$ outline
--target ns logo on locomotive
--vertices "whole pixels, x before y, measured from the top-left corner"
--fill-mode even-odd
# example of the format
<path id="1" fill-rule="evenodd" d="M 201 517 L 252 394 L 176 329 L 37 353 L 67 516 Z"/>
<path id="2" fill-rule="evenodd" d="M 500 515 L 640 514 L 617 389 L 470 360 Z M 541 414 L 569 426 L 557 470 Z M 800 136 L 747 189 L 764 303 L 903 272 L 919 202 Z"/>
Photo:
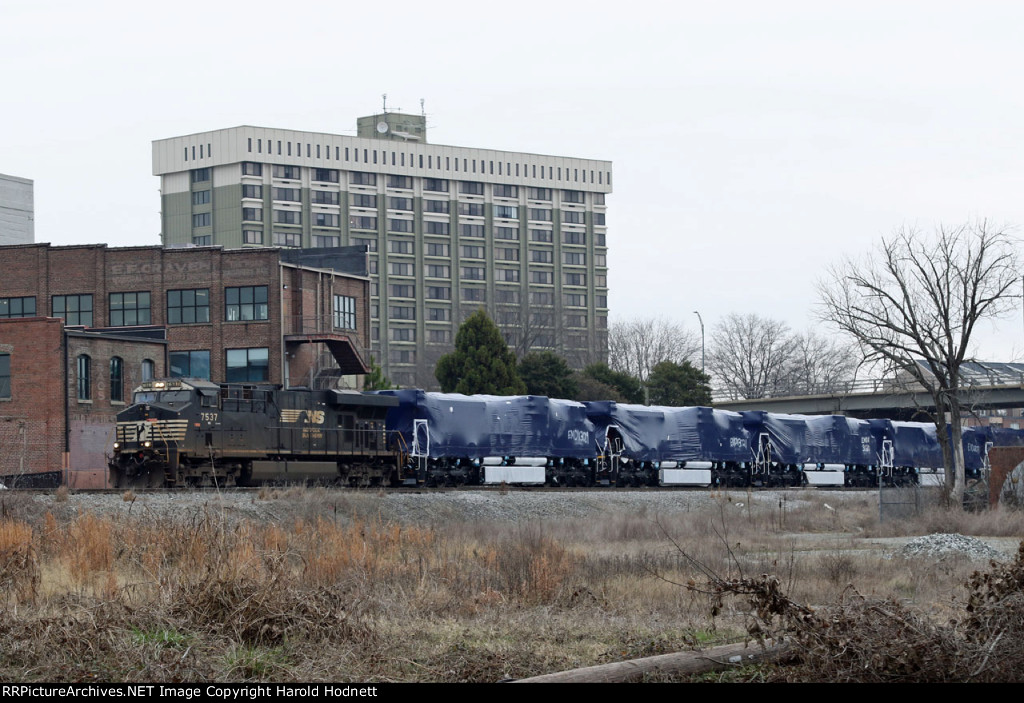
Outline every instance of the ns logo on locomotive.
<path id="1" fill-rule="evenodd" d="M 118 415 L 110 467 L 114 487 L 220 486 L 312 481 L 348 485 L 474 485 L 500 483 L 572 486 L 696 486 L 903 485 L 941 481 L 942 454 L 933 424 L 816 416 L 724 411 L 703 407 L 648 407 L 610 402 L 580 402 L 535 396 L 469 396 L 408 390 L 367 393 L 333 390 L 285 389 L 269 384 L 217 384 L 194 378 L 147 381 L 134 391 L 133 404 Z M 973 427 L 963 433 L 968 476 L 976 476 L 984 469 L 990 445 L 1024 445 L 1024 432 Z"/>

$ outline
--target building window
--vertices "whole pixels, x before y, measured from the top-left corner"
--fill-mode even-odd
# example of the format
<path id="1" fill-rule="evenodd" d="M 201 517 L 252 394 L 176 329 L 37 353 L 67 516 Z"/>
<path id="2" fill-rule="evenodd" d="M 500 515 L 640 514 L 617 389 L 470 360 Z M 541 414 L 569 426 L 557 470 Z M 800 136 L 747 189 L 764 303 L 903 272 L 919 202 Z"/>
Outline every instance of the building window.
<path id="1" fill-rule="evenodd" d="M 446 200 L 423 200 L 424 212 L 431 213 L 440 213 L 445 214 L 449 213 L 450 202 Z"/>
<path id="2" fill-rule="evenodd" d="M 518 197 L 518 187 L 514 185 L 507 185 L 497 184 L 493 186 L 493 195 L 496 197 L 506 197 L 513 198 Z"/>
<path id="3" fill-rule="evenodd" d="M 593 213 L 593 224 L 598 226 L 602 226 L 606 225 L 605 213 Z"/>
<path id="4" fill-rule="evenodd" d="M 563 223 L 580 224 L 584 224 L 584 212 L 580 211 L 562 211 L 562 219 Z"/>
<path id="5" fill-rule="evenodd" d="M 390 209 L 402 211 L 413 211 L 413 202 L 411 198 L 395 197 L 390 197 L 388 200 L 388 208 Z"/>
<path id="6" fill-rule="evenodd" d="M 328 213 L 322 213 L 316 212 L 312 214 L 312 222 L 313 226 L 324 227 L 339 227 L 340 222 L 338 214 Z"/>
<path id="7" fill-rule="evenodd" d="M 333 248 L 340 247 L 341 240 L 340 236 L 316 235 L 312 236 L 313 247 L 320 248 Z"/>
<path id="8" fill-rule="evenodd" d="M 553 243 L 553 230 L 535 229 L 529 229 L 530 236 L 530 240 L 536 242 Z"/>
<path id="9" fill-rule="evenodd" d="M 530 208 L 528 211 L 528 219 L 536 221 L 552 221 L 552 211 L 549 209 L 544 209 Z"/>
<path id="10" fill-rule="evenodd" d="M 354 215 L 350 217 L 350 228 L 354 229 L 377 230 L 377 217 L 355 216 Z"/>
<path id="11" fill-rule="evenodd" d="M 553 252 L 550 250 L 530 250 L 530 261 L 536 263 L 553 263 Z"/>
<path id="12" fill-rule="evenodd" d="M 401 363 L 410 364 L 415 363 L 416 355 L 414 349 L 407 350 L 405 349 L 391 349 L 389 352 L 389 363 Z"/>
<path id="13" fill-rule="evenodd" d="M 563 264 L 570 265 L 586 265 L 586 256 L 585 252 L 579 252 L 563 251 L 562 256 Z"/>
<path id="14" fill-rule="evenodd" d="M 463 237 L 476 237 L 480 238 L 484 237 L 485 230 L 484 229 L 484 225 L 466 224 L 460 224 L 460 235 Z"/>
<path id="15" fill-rule="evenodd" d="M 124 402 L 123 379 L 123 359 L 115 356 L 110 359 L 109 398 L 110 402 Z"/>
<path id="16" fill-rule="evenodd" d="M 314 168 L 312 171 L 312 180 L 315 181 L 337 183 L 339 182 L 339 171 L 335 169 Z"/>
<path id="17" fill-rule="evenodd" d="M 390 306 L 388 309 L 388 313 L 389 319 L 396 320 L 416 320 L 416 310 L 414 306 Z"/>
<path id="18" fill-rule="evenodd" d="M 24 297 L 0 298 L 0 319 L 31 317 L 36 316 L 36 300 L 34 296 Z"/>
<path id="19" fill-rule="evenodd" d="M 242 174 L 252 176 L 262 176 L 262 164 L 253 162 L 242 162 Z"/>
<path id="20" fill-rule="evenodd" d="M 387 188 L 408 189 L 412 189 L 412 178 L 408 176 L 390 175 L 387 178 Z"/>
<path id="21" fill-rule="evenodd" d="M 366 246 L 368 252 L 378 252 L 378 241 L 375 239 L 365 239 L 353 238 L 350 243 L 355 246 Z"/>
<path id="22" fill-rule="evenodd" d="M 450 224 L 446 222 L 426 221 L 424 224 L 425 226 L 426 234 L 448 235 L 450 232 Z"/>
<path id="23" fill-rule="evenodd" d="M 460 182 L 459 187 L 459 193 L 470 195 L 484 195 L 484 184 L 481 182 Z"/>
<path id="24" fill-rule="evenodd" d="M 390 328 L 390 334 L 391 340 L 393 341 L 416 342 L 416 332 L 415 328 Z"/>
<path id="25" fill-rule="evenodd" d="M 89 356 L 83 354 L 77 357 L 77 397 L 79 401 L 86 401 L 91 400 L 91 385 L 90 370 L 91 360 Z"/>
<path id="26" fill-rule="evenodd" d="M 282 165 L 273 165 L 273 177 L 281 179 L 298 180 L 300 177 L 300 167 L 296 166 Z"/>
<path id="27" fill-rule="evenodd" d="M 569 327 L 585 328 L 587 325 L 587 314 L 571 314 L 565 316 L 566 326 Z"/>
<path id="28" fill-rule="evenodd" d="M 431 343 L 451 343 L 451 330 L 445 329 L 427 329 L 427 341 Z"/>
<path id="29" fill-rule="evenodd" d="M 389 274 L 399 276 L 414 276 L 414 271 L 413 264 L 404 262 L 392 262 L 388 264 Z"/>
<path id="30" fill-rule="evenodd" d="M 499 303 L 512 304 L 518 304 L 520 300 L 519 290 L 500 289 L 495 290 L 495 301 Z"/>
<path id="31" fill-rule="evenodd" d="M 494 238 L 500 240 L 519 241 L 519 229 L 515 227 L 499 227 L 494 227 Z"/>
<path id="32" fill-rule="evenodd" d="M 541 284 L 553 284 L 553 273 L 550 271 L 530 271 L 530 283 Z"/>
<path id="33" fill-rule="evenodd" d="M 109 325 L 114 326 L 123 326 L 146 325 L 151 323 L 150 292 L 131 292 L 129 293 L 111 293 L 109 297 Z"/>
<path id="34" fill-rule="evenodd" d="M 144 382 L 153 380 L 155 377 L 155 362 L 150 359 L 143 359 L 141 367 L 141 380 Z"/>
<path id="35" fill-rule="evenodd" d="M 210 380 L 210 350 L 196 350 L 194 351 L 178 351 L 169 353 L 170 377 L 186 377 Z"/>
<path id="36" fill-rule="evenodd" d="M 563 241 L 565 244 L 578 245 L 585 245 L 586 241 L 586 237 L 585 232 L 579 231 L 563 231 Z"/>
<path id="37" fill-rule="evenodd" d="M 258 382 L 269 380 L 269 350 L 265 348 L 253 348 L 249 349 L 226 349 L 226 382 L 231 383 Z"/>
<path id="38" fill-rule="evenodd" d="M 372 194 L 354 193 L 350 195 L 351 201 L 351 205 L 355 207 L 376 208 L 377 206 L 377 196 Z"/>
<path id="39" fill-rule="evenodd" d="M 263 217 L 262 208 L 248 208 L 242 207 L 242 221 L 262 221 Z"/>
<path id="40" fill-rule="evenodd" d="M 520 257 L 519 249 L 515 248 L 501 247 L 497 247 L 494 251 L 494 259 L 502 261 L 519 261 Z"/>
<path id="41" fill-rule="evenodd" d="M 587 298 L 586 294 L 563 294 L 563 301 L 564 305 L 574 307 L 586 307 L 587 303 Z"/>
<path id="42" fill-rule="evenodd" d="M 444 243 L 428 243 L 426 245 L 426 255 L 430 256 L 445 257 L 449 257 L 449 245 Z"/>
<path id="43" fill-rule="evenodd" d="M 243 230 L 243 244 L 252 244 L 261 245 L 263 242 L 263 232 L 260 230 Z"/>
<path id="44" fill-rule="evenodd" d="M 585 197 L 583 191 L 566 190 L 562 190 L 562 202 L 582 204 L 585 202 Z"/>
<path id="45" fill-rule="evenodd" d="M 192 170 L 191 174 L 193 183 L 209 181 L 211 176 L 211 170 L 208 166 L 207 168 L 196 169 Z"/>
<path id="46" fill-rule="evenodd" d="M 274 210 L 274 222 L 280 224 L 302 225 L 302 214 L 300 211 L 286 210 Z"/>
<path id="47" fill-rule="evenodd" d="M 388 231 L 397 232 L 412 233 L 414 230 L 412 220 L 402 219 L 388 219 Z"/>
<path id="48" fill-rule="evenodd" d="M 295 202 L 301 202 L 301 190 L 297 188 L 280 188 L 276 187 L 272 189 L 272 197 L 274 201 Z"/>
<path id="49" fill-rule="evenodd" d="M 11 354 L 4 353 L 0 355 L 0 399 L 10 399 L 12 395 L 11 370 Z"/>
<path id="50" fill-rule="evenodd" d="M 459 203 L 458 208 L 458 213 L 463 216 L 484 217 L 484 203 Z"/>
<path id="51" fill-rule="evenodd" d="M 434 178 L 425 178 L 423 182 L 423 187 L 424 191 L 435 192 L 449 192 L 449 184 L 447 180 Z"/>
<path id="52" fill-rule="evenodd" d="M 460 256 L 463 258 L 470 258 L 483 259 L 484 257 L 485 248 L 482 246 L 462 245 L 460 248 Z"/>
<path id="53" fill-rule="evenodd" d="M 167 324 L 183 324 L 210 323 L 209 294 L 209 289 L 191 289 L 189 290 L 171 290 L 167 292 Z"/>
<path id="54" fill-rule="evenodd" d="M 225 320 L 230 321 L 245 321 L 268 320 L 268 286 L 251 286 L 249 287 L 229 287 L 225 289 L 225 307 L 226 313 Z"/>
<path id="55" fill-rule="evenodd" d="M 210 203 L 211 190 L 203 190 L 201 191 L 192 192 L 192 205 L 201 205 Z"/>
<path id="56" fill-rule="evenodd" d="M 246 184 L 242 186 L 242 197 L 247 198 L 262 199 L 262 185 L 250 185 Z"/>
<path id="57" fill-rule="evenodd" d="M 363 172 L 352 172 L 350 175 L 350 184 L 357 185 L 372 186 L 376 186 L 376 174 Z"/>
<path id="58" fill-rule="evenodd" d="M 500 218 L 513 219 L 518 218 L 518 206 L 498 205 L 494 205 L 494 217 Z"/>
<path id="59" fill-rule="evenodd" d="M 554 294 L 549 291 L 535 291 L 530 293 L 530 303 L 533 305 L 554 305 Z"/>
<path id="60" fill-rule="evenodd" d="M 495 272 L 495 280 L 509 282 L 518 282 L 520 279 L 520 271 L 517 269 L 510 269 L 498 268 Z"/>
<path id="61" fill-rule="evenodd" d="M 313 190 L 311 193 L 311 200 L 313 204 L 332 205 L 340 205 L 340 194 L 336 191 Z"/>
<path id="62" fill-rule="evenodd" d="M 482 288 L 477 288 L 463 287 L 461 290 L 461 297 L 463 301 L 474 302 L 486 302 L 486 290 Z"/>
<path id="63" fill-rule="evenodd" d="M 192 241 L 193 245 L 198 247 L 201 246 L 211 246 L 213 242 L 212 235 L 203 235 L 201 236 L 193 236 Z"/>
<path id="64" fill-rule="evenodd" d="M 52 296 L 52 313 L 54 317 L 62 317 L 67 325 L 76 325 L 93 326 L 93 302 L 91 294 L 85 295 Z"/>
<path id="65" fill-rule="evenodd" d="M 447 286 L 426 286 L 426 298 L 433 300 L 451 300 L 451 288 Z"/>
<path id="66" fill-rule="evenodd" d="M 334 322 L 334 328 L 356 330 L 356 297 L 335 295 L 333 304 Z"/>
<path id="67" fill-rule="evenodd" d="M 425 267 L 425 273 L 426 277 L 435 278 L 442 278 L 446 279 L 450 277 L 450 267 L 446 265 L 439 265 L 427 264 Z"/>
<path id="68" fill-rule="evenodd" d="M 528 198 L 532 200 L 547 201 L 552 201 L 552 189 L 532 187 L 528 189 Z M 535 172 L 536 167 L 534 167 Z"/>
<path id="69" fill-rule="evenodd" d="M 193 214 L 192 219 L 192 225 L 194 228 L 203 227 L 207 227 L 211 225 L 211 220 L 212 214 L 208 212 L 206 213 L 201 213 Z"/>
<path id="70" fill-rule="evenodd" d="M 415 298 L 415 285 L 409 284 L 392 284 L 388 286 L 388 294 L 390 297 Z"/>
<path id="71" fill-rule="evenodd" d="M 273 232 L 273 246 L 297 247 L 301 247 L 301 241 L 302 235 L 298 232 L 284 232 L 277 231 Z"/>
<path id="72" fill-rule="evenodd" d="M 427 308 L 427 319 L 430 321 L 451 321 L 451 308 L 432 308 Z"/>
<path id="73" fill-rule="evenodd" d="M 586 286 L 586 274 L 578 273 L 563 273 L 563 285 L 578 286 Z"/>

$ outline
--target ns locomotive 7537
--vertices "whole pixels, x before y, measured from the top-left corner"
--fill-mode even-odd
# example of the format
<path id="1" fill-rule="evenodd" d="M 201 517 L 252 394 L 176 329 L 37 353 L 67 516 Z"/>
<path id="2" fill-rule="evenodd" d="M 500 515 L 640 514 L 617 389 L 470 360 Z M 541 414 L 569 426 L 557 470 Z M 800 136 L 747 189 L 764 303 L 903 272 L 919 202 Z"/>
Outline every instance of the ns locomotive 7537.
<path id="1" fill-rule="evenodd" d="M 112 454 L 109 465 L 114 488 L 143 488 L 216 485 L 253 485 L 265 482 L 319 481 L 361 485 L 401 482 L 403 460 L 401 435 L 385 430 L 385 413 L 398 402 L 396 398 L 333 390 L 284 390 L 268 384 L 218 384 L 196 379 L 177 379 L 146 382 L 135 391 L 132 406 L 118 414 Z"/>

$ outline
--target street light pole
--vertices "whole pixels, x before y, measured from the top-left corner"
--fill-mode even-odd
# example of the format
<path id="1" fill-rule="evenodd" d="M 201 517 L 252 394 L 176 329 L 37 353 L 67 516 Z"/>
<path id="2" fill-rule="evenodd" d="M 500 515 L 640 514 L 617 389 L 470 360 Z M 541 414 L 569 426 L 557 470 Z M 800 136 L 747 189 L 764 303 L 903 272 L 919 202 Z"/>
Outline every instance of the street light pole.
<path id="1" fill-rule="evenodd" d="M 697 316 L 700 323 L 701 330 L 702 346 L 701 350 L 702 352 L 702 368 L 701 366 L 702 375 L 705 371 L 705 335 L 704 324 L 701 316 L 699 312 L 695 310 L 694 312 Z"/>

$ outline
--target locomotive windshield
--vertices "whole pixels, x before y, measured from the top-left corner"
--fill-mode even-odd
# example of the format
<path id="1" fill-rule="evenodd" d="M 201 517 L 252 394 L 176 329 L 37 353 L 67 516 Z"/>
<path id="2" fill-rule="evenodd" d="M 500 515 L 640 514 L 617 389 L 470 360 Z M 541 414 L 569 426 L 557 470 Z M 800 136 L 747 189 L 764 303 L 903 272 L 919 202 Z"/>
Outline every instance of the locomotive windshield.
<path id="1" fill-rule="evenodd" d="M 165 404 L 178 403 L 187 403 L 190 399 L 190 392 L 185 390 L 179 390 L 177 391 L 143 391 L 134 393 L 134 403 L 138 404 L 147 403 L 161 403 Z"/>

